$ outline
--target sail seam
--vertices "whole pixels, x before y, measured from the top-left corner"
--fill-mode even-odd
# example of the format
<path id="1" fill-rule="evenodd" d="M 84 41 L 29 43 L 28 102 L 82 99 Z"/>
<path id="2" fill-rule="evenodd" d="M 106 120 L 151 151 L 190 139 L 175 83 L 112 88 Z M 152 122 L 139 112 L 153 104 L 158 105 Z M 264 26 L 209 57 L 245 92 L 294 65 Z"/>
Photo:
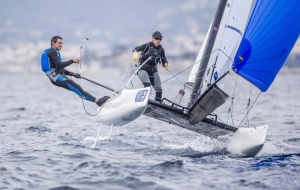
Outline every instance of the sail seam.
<path id="1" fill-rule="evenodd" d="M 258 42 L 262 43 L 262 39 L 264 39 L 264 37 L 278 25 L 280 24 L 278 23 L 282 23 L 286 17 L 287 17 L 289 12 L 283 17 L 282 18 L 282 19 L 275 24 L 274 27 L 270 28 L 269 31 L 268 30 L 264 36 L 261 36 L 261 38 L 256 40 L 256 42 L 254 42 L 252 46 L 254 46 L 258 43 L 260 43 Z M 283 27 L 282 30 L 278 31 L 273 37 L 274 37 L 278 34 L 282 32 L 284 29 L 288 28 L 288 26 L 294 23 L 294 21 L 298 19 L 300 15 L 297 17 L 292 21 L 285 26 L 287 27 Z M 264 41 L 268 41 L 273 38 L 270 38 L 267 40 Z M 293 7 L 295 8 L 298 6 Z M 251 39 L 250 37 L 249 40 Z M 267 28 L 267 25 L 266 26 Z"/>
<path id="2" fill-rule="evenodd" d="M 230 25 L 227 25 L 226 23 L 225 27 L 233 30 L 234 31 L 235 31 L 241 35 L 242 36 L 243 35 L 241 31 L 237 28 Z"/>

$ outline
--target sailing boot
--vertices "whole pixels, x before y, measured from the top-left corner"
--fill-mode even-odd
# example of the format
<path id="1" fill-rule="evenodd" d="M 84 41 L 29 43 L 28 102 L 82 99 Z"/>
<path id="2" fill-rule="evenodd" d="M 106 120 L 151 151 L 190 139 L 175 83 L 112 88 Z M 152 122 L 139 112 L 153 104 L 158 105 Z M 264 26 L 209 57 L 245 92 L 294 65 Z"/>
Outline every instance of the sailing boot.
<path id="1" fill-rule="evenodd" d="M 95 103 L 100 107 L 110 98 L 109 96 L 105 96 L 104 97 L 97 99 L 99 100 Z"/>
<path id="2" fill-rule="evenodd" d="M 155 101 L 161 102 L 162 92 L 162 90 L 163 89 L 159 88 L 154 90 L 156 91 Z"/>

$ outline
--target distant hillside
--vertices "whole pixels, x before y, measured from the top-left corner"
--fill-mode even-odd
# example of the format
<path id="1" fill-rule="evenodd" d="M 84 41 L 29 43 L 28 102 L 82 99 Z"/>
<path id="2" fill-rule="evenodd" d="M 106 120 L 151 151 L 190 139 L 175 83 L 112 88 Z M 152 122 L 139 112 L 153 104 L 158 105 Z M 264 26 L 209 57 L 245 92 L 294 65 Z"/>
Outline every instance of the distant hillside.
<path id="1" fill-rule="evenodd" d="M 172 62 L 179 62 L 183 68 L 195 60 L 204 39 L 205 34 L 214 15 L 219 1 L 215 0 L 111 0 L 54 0 L 50 1 L 42 0 L 12 0 L 4 2 L 0 7 L 0 65 L 5 65 L 5 67 L 0 67 L 0 71 L 9 70 L 8 66 L 15 70 L 15 65 L 21 65 L 25 62 L 33 63 L 32 67 L 39 69 L 39 60 L 41 52 L 46 48 L 50 46 L 50 38 L 54 35 L 61 35 L 64 39 L 64 45 L 62 53 L 65 58 L 73 57 L 86 37 L 90 39 L 84 46 L 84 50 L 100 64 L 106 67 L 119 65 L 124 66 L 124 62 L 128 63 L 132 60 L 131 53 L 132 48 L 151 40 L 151 34 L 157 30 L 161 31 L 164 37 L 162 43 L 163 47 L 165 48 L 168 60 Z M 289 67 L 300 67 L 300 45 L 299 40 L 289 57 L 285 65 Z M 83 55 L 83 60 L 89 61 L 87 55 Z"/>
<path id="2" fill-rule="evenodd" d="M 0 43 L 10 43 L 13 41 L 38 41 L 49 40 L 52 35 L 59 35 L 63 36 L 66 42 L 74 42 L 80 43 L 87 36 L 91 33 L 91 39 L 97 42 L 114 44 L 125 43 L 131 43 L 137 39 L 143 39 L 147 32 L 146 39 L 150 39 L 153 31 L 160 30 L 163 34 L 165 38 L 178 35 L 193 35 L 206 32 L 210 22 L 215 12 L 218 1 L 200 0 L 187 0 L 183 1 L 179 0 L 125 0 L 113 0 L 109 1 L 105 0 L 90 0 L 86 1 L 80 0 L 54 0 L 50 1 L 40 0 L 16 0 L 12 1 L 5 1 L 0 8 L 1 15 L 0 20 Z"/>

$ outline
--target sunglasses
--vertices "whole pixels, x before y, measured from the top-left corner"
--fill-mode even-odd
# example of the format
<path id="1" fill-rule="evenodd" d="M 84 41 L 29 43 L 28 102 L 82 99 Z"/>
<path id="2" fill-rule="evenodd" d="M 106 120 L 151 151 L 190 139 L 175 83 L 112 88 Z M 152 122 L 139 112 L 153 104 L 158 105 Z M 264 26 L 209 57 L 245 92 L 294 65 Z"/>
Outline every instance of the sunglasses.
<path id="1" fill-rule="evenodd" d="M 156 40 L 162 40 L 162 37 L 155 37 L 157 38 L 153 38 Z"/>

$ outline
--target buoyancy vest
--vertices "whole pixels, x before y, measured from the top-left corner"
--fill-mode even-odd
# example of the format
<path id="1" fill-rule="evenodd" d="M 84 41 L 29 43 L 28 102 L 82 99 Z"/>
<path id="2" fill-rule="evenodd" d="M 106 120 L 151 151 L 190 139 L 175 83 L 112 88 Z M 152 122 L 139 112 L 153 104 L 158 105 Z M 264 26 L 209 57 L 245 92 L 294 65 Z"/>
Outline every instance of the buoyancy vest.
<path id="1" fill-rule="evenodd" d="M 46 49 L 45 49 L 41 57 L 41 67 L 42 71 L 45 71 L 43 72 L 48 73 L 55 70 L 54 68 L 51 68 L 49 56 L 48 58 L 48 51 L 52 48 L 48 48 Z M 58 58 L 61 62 L 61 59 L 62 61 L 61 56 L 57 50 L 56 49 Z"/>
<path id="2" fill-rule="evenodd" d="M 154 47 L 152 43 L 149 43 L 149 47 L 147 52 L 146 52 L 141 55 L 141 61 L 142 63 L 147 60 L 151 55 L 152 59 L 147 62 L 146 65 L 155 66 L 157 65 L 158 61 L 157 57 L 158 58 L 161 57 L 162 50 L 162 46 L 160 46 L 157 48 Z"/>

